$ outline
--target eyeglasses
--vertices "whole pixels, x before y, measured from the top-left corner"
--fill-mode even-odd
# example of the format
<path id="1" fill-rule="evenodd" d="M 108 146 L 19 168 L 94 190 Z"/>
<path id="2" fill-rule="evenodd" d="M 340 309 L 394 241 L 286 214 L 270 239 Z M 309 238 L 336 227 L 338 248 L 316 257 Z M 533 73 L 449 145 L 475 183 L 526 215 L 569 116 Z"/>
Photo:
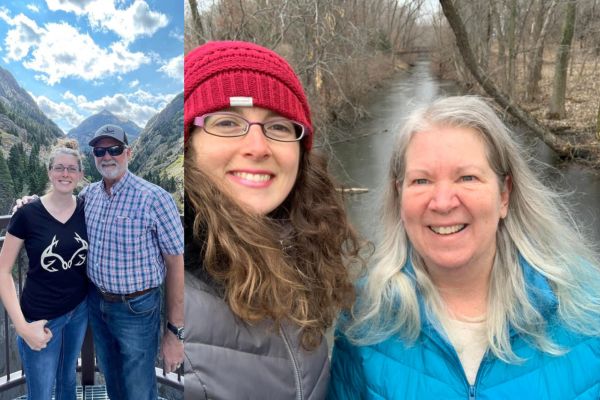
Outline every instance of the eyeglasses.
<path id="1" fill-rule="evenodd" d="M 285 142 L 293 142 L 301 140 L 304 137 L 306 130 L 305 126 L 298 122 L 283 118 L 279 118 L 264 122 L 250 122 L 238 114 L 227 112 L 218 112 L 203 115 L 194 119 L 194 125 L 202 128 L 207 133 L 215 136 L 224 137 L 237 137 L 246 135 L 252 125 L 259 125 L 262 129 L 263 134 L 268 138 L 276 141 Z"/>
<path id="2" fill-rule="evenodd" d="M 122 145 L 113 145 L 115 146 L 105 147 L 95 147 L 93 148 L 93 152 L 94 156 L 99 157 L 105 157 L 103 156 L 108 152 L 110 156 L 118 156 L 122 154 L 126 146 Z"/>
<path id="3" fill-rule="evenodd" d="M 80 171 L 81 170 L 77 167 L 73 166 L 69 166 L 65 167 L 65 166 L 61 164 L 57 164 L 50 167 L 51 170 L 56 172 L 61 173 L 67 170 L 68 173 L 76 173 Z"/>

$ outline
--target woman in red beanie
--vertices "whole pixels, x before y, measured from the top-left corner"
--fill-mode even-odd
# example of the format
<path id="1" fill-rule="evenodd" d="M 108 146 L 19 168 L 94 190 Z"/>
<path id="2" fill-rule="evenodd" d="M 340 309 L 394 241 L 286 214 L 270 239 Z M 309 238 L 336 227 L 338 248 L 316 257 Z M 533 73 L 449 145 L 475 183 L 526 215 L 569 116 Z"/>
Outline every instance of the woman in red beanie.
<path id="1" fill-rule="evenodd" d="M 324 399 L 329 377 L 328 349 L 324 335 L 340 309 L 351 305 L 354 295 L 347 269 L 348 263 L 361 262 L 359 242 L 345 215 L 342 202 L 327 171 L 325 159 L 312 151 L 313 130 L 308 103 L 299 79 L 286 61 L 271 50 L 246 42 L 209 42 L 186 55 L 184 105 L 185 146 L 186 316 L 185 397 L 219 399 Z"/>

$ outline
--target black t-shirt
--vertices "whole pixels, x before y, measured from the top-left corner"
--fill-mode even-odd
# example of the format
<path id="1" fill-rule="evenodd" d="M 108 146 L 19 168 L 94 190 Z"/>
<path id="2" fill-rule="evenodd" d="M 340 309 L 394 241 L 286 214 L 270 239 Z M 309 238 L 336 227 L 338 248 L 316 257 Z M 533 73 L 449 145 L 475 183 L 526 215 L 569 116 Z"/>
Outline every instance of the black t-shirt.
<path id="1" fill-rule="evenodd" d="M 11 218 L 7 230 L 11 234 L 23 240 L 29 260 L 29 267 L 20 303 L 24 315 L 28 320 L 53 319 L 74 309 L 86 297 L 88 281 L 86 273 L 88 240 L 86 231 L 83 200 L 78 199 L 75 211 L 68 221 L 64 224 L 55 219 L 45 208 L 39 199 L 20 208 Z"/>

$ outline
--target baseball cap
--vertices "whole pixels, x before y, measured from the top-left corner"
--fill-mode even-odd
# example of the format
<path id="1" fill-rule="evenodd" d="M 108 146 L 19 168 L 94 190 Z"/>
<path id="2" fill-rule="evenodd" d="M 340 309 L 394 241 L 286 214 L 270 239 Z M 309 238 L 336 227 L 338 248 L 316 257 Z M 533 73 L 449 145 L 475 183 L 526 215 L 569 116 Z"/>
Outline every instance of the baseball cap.
<path id="1" fill-rule="evenodd" d="M 111 138 L 116 140 L 123 144 L 128 144 L 127 136 L 122 128 L 116 125 L 111 124 L 107 124 L 98 129 L 95 133 L 93 138 L 90 140 L 89 145 L 94 146 L 100 140 L 104 138 Z"/>

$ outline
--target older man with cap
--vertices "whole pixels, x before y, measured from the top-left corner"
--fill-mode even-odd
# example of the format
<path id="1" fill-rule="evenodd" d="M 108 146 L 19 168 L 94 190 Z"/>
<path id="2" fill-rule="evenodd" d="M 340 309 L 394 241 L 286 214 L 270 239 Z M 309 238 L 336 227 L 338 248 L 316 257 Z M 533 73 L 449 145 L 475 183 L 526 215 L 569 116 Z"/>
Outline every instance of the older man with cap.
<path id="1" fill-rule="evenodd" d="M 85 215 L 89 240 L 88 263 L 88 275 L 92 283 L 89 298 L 90 317 L 99 366 L 105 376 L 108 394 L 111 399 L 149 400 L 157 398 L 155 364 L 159 343 L 161 304 L 160 286 L 166 277 L 166 304 L 167 330 L 161 342 L 166 372 L 175 371 L 183 359 L 183 232 L 177 208 L 170 194 L 161 188 L 138 177 L 128 171 L 128 161 L 131 155 L 126 134 L 120 126 L 106 125 L 96 131 L 89 145 L 93 147 L 95 164 L 103 179 L 87 187 L 82 193 L 85 198 Z"/>

